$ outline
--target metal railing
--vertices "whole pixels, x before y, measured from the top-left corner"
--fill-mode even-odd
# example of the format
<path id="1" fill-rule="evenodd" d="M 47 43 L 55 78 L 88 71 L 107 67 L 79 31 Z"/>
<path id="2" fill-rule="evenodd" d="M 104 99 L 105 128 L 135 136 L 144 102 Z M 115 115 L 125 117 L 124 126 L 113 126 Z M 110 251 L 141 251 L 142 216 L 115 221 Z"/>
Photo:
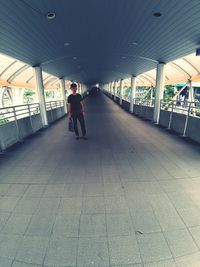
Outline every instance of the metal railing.
<path id="1" fill-rule="evenodd" d="M 35 104 L 29 104 L 12 106 L 1 108 L 0 109 L 0 125 L 6 124 L 13 121 L 16 121 L 17 124 L 17 120 L 27 117 L 29 117 L 32 124 L 32 118 L 31 118 L 33 115 L 40 114 L 40 107 L 38 103 L 33 103 Z"/>
<path id="2" fill-rule="evenodd" d="M 30 104 L 26 104 L 22 105 L 11 106 L 0 108 L 0 125 L 6 124 L 13 121 L 16 121 L 23 118 L 29 117 L 32 125 L 32 118 L 30 118 L 34 115 L 40 114 L 40 107 L 39 103 L 34 103 Z M 46 109 L 47 111 L 59 108 L 64 106 L 64 101 L 62 100 L 58 100 L 60 101 L 52 101 L 46 102 Z"/>
<path id="3" fill-rule="evenodd" d="M 50 101 L 46 102 L 46 109 L 47 111 L 59 108 L 64 106 L 64 101 L 63 100 L 59 100 L 57 101 Z"/>
<path id="4" fill-rule="evenodd" d="M 171 129 L 172 120 L 173 118 L 173 114 L 176 113 L 182 114 L 186 116 L 185 119 L 183 134 L 185 137 L 188 124 L 188 121 L 190 116 L 200 118 L 200 102 L 194 102 L 175 100 L 169 101 L 161 100 L 160 107 L 161 110 L 165 110 L 170 112 L 169 122 L 168 125 L 168 129 Z"/>
<path id="5" fill-rule="evenodd" d="M 150 99 L 138 98 L 134 98 L 133 101 L 134 104 L 144 106 L 150 107 L 154 107 L 154 104 L 155 100 L 154 99 Z"/>
<path id="6" fill-rule="evenodd" d="M 195 116 L 199 117 L 200 115 L 200 102 L 192 102 L 185 100 L 187 101 L 173 100 L 169 101 L 161 100 L 161 104 L 160 106 L 161 110 L 164 110 L 173 111 L 173 112 L 187 115 L 188 114 L 190 116 Z"/>

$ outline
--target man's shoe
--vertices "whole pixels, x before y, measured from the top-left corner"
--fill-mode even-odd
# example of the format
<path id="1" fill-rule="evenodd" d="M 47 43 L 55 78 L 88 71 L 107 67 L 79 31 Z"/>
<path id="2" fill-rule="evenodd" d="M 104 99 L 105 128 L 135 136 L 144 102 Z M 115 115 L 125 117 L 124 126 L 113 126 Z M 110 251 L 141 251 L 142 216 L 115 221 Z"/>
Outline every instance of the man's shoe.
<path id="1" fill-rule="evenodd" d="M 85 136 L 81 137 L 85 140 L 89 139 Z"/>
<path id="2" fill-rule="evenodd" d="M 78 136 L 76 136 L 76 140 L 79 140 L 81 138 Z"/>

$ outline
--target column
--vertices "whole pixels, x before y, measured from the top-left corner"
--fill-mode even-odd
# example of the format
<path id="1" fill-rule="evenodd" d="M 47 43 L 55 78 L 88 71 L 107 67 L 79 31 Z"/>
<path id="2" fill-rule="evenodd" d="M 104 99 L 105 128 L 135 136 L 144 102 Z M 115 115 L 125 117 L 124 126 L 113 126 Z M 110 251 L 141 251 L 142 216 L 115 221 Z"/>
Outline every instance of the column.
<path id="1" fill-rule="evenodd" d="M 65 86 L 65 81 L 63 77 L 61 80 L 60 78 L 60 83 L 61 93 L 61 97 L 64 102 L 63 101 L 64 105 L 64 113 L 67 114 L 67 103 L 66 99 Z"/>
<path id="2" fill-rule="evenodd" d="M 48 122 L 46 109 L 44 93 L 43 79 L 42 76 L 42 70 L 40 66 L 37 66 L 33 68 L 35 77 L 35 84 L 37 92 L 39 104 L 40 104 L 40 108 L 41 116 L 43 127 L 44 127 L 48 126 Z"/>
<path id="3" fill-rule="evenodd" d="M 123 79 L 120 79 L 120 105 L 122 105 L 122 101 L 123 91 Z"/>
<path id="4" fill-rule="evenodd" d="M 109 95 L 111 98 L 111 81 L 109 84 Z"/>
<path id="5" fill-rule="evenodd" d="M 81 82 L 80 84 L 80 93 L 83 98 L 83 90 Z"/>
<path id="6" fill-rule="evenodd" d="M 130 112 L 133 113 L 134 104 L 136 93 L 136 78 L 137 77 L 133 76 L 131 78 L 131 87 L 130 102 Z"/>
<path id="7" fill-rule="evenodd" d="M 190 79 L 189 84 L 189 96 L 188 97 L 190 102 L 194 102 L 194 90 L 192 85 L 192 81 Z"/>
<path id="8" fill-rule="evenodd" d="M 109 82 L 106 87 L 107 94 L 109 94 Z"/>
<path id="9" fill-rule="evenodd" d="M 159 122 L 160 110 L 160 102 L 162 98 L 163 100 L 164 90 L 164 70 L 165 64 L 163 63 L 158 63 L 157 67 L 156 78 L 156 86 L 155 97 L 154 110 L 154 114 L 153 119 L 156 124 L 160 123 Z"/>
<path id="10" fill-rule="evenodd" d="M 117 87 L 117 81 L 114 81 L 114 101 L 116 101 L 116 97 Z"/>

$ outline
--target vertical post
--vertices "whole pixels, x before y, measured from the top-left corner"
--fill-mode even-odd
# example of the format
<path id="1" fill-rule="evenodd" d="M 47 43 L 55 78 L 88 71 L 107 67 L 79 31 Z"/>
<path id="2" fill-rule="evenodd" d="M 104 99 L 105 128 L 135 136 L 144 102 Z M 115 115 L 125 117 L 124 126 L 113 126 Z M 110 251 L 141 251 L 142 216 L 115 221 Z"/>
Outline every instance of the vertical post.
<path id="1" fill-rule="evenodd" d="M 190 102 L 194 102 L 194 92 L 192 91 L 194 91 L 192 86 L 192 82 L 193 81 L 189 80 L 189 100 Z"/>
<path id="2" fill-rule="evenodd" d="M 120 105 L 122 105 L 122 101 L 123 91 L 123 79 L 120 79 Z"/>
<path id="3" fill-rule="evenodd" d="M 187 116 L 186 116 L 184 128 L 183 135 L 184 138 L 186 135 L 186 134 L 188 123 L 190 113 L 191 109 L 191 103 L 190 101 L 188 108 Z"/>
<path id="4" fill-rule="evenodd" d="M 174 101 L 172 100 L 171 104 L 172 102 L 172 104 L 170 116 L 169 120 L 168 129 L 171 129 L 172 118 L 173 114 L 174 106 Z"/>
<path id="5" fill-rule="evenodd" d="M 80 88 L 80 93 L 82 97 L 82 84 L 81 83 L 79 84 Z"/>
<path id="6" fill-rule="evenodd" d="M 134 105 L 134 101 L 136 94 L 136 78 L 137 77 L 133 76 L 131 78 L 131 88 L 130 103 L 130 112 L 133 113 Z"/>
<path id="7" fill-rule="evenodd" d="M 111 81 L 109 84 L 109 95 L 111 98 Z"/>
<path id="8" fill-rule="evenodd" d="M 31 111 L 30 106 L 30 104 L 28 104 L 28 110 L 30 122 L 31 126 L 32 132 L 34 132 L 33 124 Z"/>
<path id="9" fill-rule="evenodd" d="M 35 78 L 35 82 L 38 98 L 40 106 L 41 115 L 41 119 L 42 121 L 43 127 L 47 127 L 48 126 L 48 122 L 46 109 L 44 93 L 43 79 L 42 76 L 42 70 L 40 66 L 37 66 L 33 68 L 34 70 Z"/>
<path id="10" fill-rule="evenodd" d="M 62 79 L 60 79 L 60 83 L 61 93 L 62 99 L 64 103 L 64 114 L 68 113 L 67 112 L 67 104 L 65 90 L 65 81 L 62 77 Z"/>
<path id="11" fill-rule="evenodd" d="M 114 84 L 114 101 L 116 101 L 116 97 L 117 85 L 117 81 L 115 79 Z"/>
<path id="12" fill-rule="evenodd" d="M 110 95 L 112 99 L 113 89 L 113 82 L 111 82 L 110 85 Z"/>
<path id="13" fill-rule="evenodd" d="M 14 105 L 13 109 L 13 113 L 15 121 L 17 131 L 18 139 L 18 140 L 22 139 L 20 137 L 20 132 L 18 122 L 16 111 L 16 107 Z"/>
<path id="14" fill-rule="evenodd" d="M 189 84 L 189 100 L 191 103 L 190 108 L 191 106 L 190 110 L 194 116 L 195 114 L 196 116 L 195 102 L 194 93 L 194 89 L 192 85 L 192 81 L 190 79 Z"/>
<path id="15" fill-rule="evenodd" d="M 109 83 L 107 83 L 106 90 L 106 94 L 109 95 Z"/>
<path id="16" fill-rule="evenodd" d="M 163 99 L 164 91 L 164 70 L 165 64 L 163 63 L 158 63 L 157 67 L 156 78 L 156 88 L 155 97 L 154 114 L 153 119 L 156 124 L 160 123 L 159 122 L 160 112 L 160 100 Z"/>

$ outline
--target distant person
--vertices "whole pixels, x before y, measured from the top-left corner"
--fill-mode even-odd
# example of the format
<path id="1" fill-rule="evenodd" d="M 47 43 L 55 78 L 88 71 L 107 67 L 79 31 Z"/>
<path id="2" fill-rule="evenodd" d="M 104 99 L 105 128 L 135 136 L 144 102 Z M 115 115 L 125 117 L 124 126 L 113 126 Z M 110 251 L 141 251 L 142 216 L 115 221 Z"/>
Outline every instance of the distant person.
<path id="1" fill-rule="evenodd" d="M 69 118 L 72 118 L 74 126 L 74 129 L 77 141 L 79 138 L 80 140 L 78 127 L 77 123 L 77 119 L 79 121 L 81 128 L 82 134 L 82 138 L 86 140 L 87 139 L 86 135 L 86 131 L 84 118 L 83 111 L 82 97 L 81 95 L 77 93 L 77 84 L 73 83 L 72 83 L 70 87 L 73 93 L 68 96 L 68 110 Z"/>

